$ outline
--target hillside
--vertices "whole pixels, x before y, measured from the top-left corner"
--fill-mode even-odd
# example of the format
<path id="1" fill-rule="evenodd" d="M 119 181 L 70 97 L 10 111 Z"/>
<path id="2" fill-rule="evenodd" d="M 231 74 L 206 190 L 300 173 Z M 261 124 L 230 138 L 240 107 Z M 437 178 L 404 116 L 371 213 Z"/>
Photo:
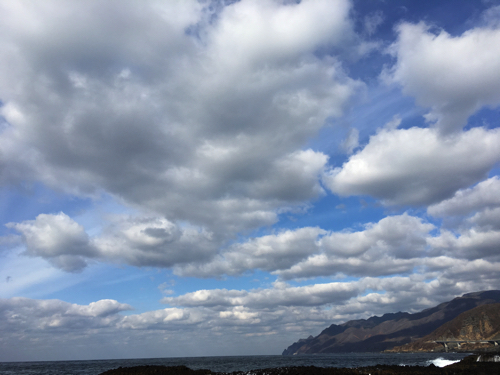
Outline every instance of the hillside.
<path id="1" fill-rule="evenodd" d="M 451 321 L 444 324 L 430 334 L 423 337 L 403 346 L 395 347 L 389 351 L 394 352 L 443 351 L 445 347 L 438 343 L 433 343 L 433 341 L 448 340 L 446 341 L 457 340 L 457 341 L 464 340 L 470 341 L 479 340 L 496 340 L 500 341 L 500 303 L 482 305 L 461 314 Z M 462 343 L 460 349 L 463 350 L 476 350 L 480 348 L 495 348 L 492 344 L 470 343 Z M 457 349 L 456 344 L 449 344 L 452 348 Z"/>
<path id="2" fill-rule="evenodd" d="M 500 290 L 494 290 L 466 294 L 432 308 L 413 314 L 402 312 L 386 314 L 381 317 L 372 317 L 368 319 L 349 321 L 340 325 L 333 324 L 321 332 L 318 336 L 300 340 L 283 351 L 282 355 L 352 352 L 378 352 L 391 349 L 411 342 L 430 334 L 444 324 L 453 320 L 461 314 L 478 306 L 496 303 L 500 303 Z"/>

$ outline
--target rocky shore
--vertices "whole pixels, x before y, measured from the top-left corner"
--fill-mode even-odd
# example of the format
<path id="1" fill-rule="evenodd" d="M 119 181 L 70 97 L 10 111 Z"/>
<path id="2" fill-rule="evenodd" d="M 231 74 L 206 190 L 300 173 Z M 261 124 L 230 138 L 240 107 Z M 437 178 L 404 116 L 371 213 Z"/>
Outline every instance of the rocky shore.
<path id="1" fill-rule="evenodd" d="M 274 368 L 253 370 L 249 372 L 234 372 L 226 375 L 358 375 L 362 374 L 381 375 L 399 374 L 412 375 L 422 374 L 431 375 L 500 375 L 500 353 L 493 353 L 489 354 L 478 354 L 469 356 L 457 363 L 441 368 L 433 365 L 427 366 L 396 366 L 380 365 L 358 368 L 325 368 L 312 366 L 306 367 L 290 367 Z M 158 375 L 224 375 L 208 370 L 192 370 L 185 366 L 175 366 L 171 367 L 163 366 L 141 366 L 137 367 L 120 368 L 104 372 L 99 375 L 149 375 L 153 374 Z"/>

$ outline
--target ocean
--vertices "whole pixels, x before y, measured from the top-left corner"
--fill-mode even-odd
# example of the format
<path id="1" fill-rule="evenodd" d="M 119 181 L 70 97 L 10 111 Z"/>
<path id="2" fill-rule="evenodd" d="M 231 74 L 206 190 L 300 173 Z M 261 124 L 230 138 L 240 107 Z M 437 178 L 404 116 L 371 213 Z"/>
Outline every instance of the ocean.
<path id="1" fill-rule="evenodd" d="M 401 353 L 397 354 L 389 353 L 348 353 L 342 354 L 287 356 L 274 355 L 270 356 L 240 356 L 204 357 L 163 358 L 71 361 L 14 362 L 0 362 L 0 375 L 12 374 L 21 375 L 97 375 L 105 371 L 121 367 L 128 367 L 146 365 L 162 365 L 169 366 L 184 365 L 192 369 L 207 369 L 217 372 L 251 371 L 257 369 L 296 366 L 307 366 L 347 368 L 370 366 L 379 364 L 396 365 L 414 365 L 427 366 L 431 364 L 441 367 L 458 361 L 468 355 L 463 353 Z"/>

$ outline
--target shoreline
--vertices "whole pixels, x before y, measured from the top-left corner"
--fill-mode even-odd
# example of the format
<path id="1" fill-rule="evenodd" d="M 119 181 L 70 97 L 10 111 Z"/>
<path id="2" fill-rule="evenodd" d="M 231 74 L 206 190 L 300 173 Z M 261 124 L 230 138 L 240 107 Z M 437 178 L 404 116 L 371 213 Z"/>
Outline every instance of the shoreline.
<path id="1" fill-rule="evenodd" d="M 433 364 L 426 366 L 408 366 L 386 365 L 379 365 L 355 368 L 347 368 L 304 366 L 297 366 L 259 369 L 248 371 L 237 371 L 228 373 L 218 372 L 203 369 L 197 370 L 193 370 L 186 366 L 145 366 L 127 367 L 110 370 L 104 372 L 98 375 L 149 375 L 153 374 L 158 375 L 357 375 L 361 374 L 382 375 L 400 374 L 411 375 L 423 374 L 432 375 L 449 375 L 453 374 L 457 375 L 476 374 L 500 374 L 500 352 L 493 353 L 479 353 L 468 356 L 458 362 L 442 367 L 438 367 Z"/>

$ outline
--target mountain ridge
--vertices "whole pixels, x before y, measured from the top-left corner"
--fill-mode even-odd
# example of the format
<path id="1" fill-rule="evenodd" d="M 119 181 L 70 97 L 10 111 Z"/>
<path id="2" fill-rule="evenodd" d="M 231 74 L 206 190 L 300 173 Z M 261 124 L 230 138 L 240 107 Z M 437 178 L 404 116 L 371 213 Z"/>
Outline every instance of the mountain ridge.
<path id="1" fill-rule="evenodd" d="M 500 290 L 490 290 L 465 294 L 450 301 L 442 303 L 434 307 L 415 313 L 402 312 L 388 313 L 380 317 L 374 316 L 367 319 L 352 320 L 339 325 L 333 324 L 322 331 L 318 336 L 300 340 L 294 343 L 284 350 L 282 355 L 310 354 L 328 353 L 384 351 L 406 344 L 429 334 L 447 322 L 451 321 L 462 313 L 481 305 L 496 303 L 500 303 Z"/>
<path id="2" fill-rule="evenodd" d="M 492 346 L 483 341 L 497 342 L 497 347 L 500 340 L 500 303 L 492 303 L 478 306 L 461 314 L 452 320 L 444 324 L 431 333 L 423 337 L 405 345 L 392 348 L 388 352 L 407 352 L 430 351 L 438 351 L 443 348 L 443 345 L 434 341 L 457 341 L 457 343 L 448 343 L 451 347 L 458 348 L 458 342 L 463 341 L 460 345 L 459 349 L 465 350 L 470 349 L 476 349 L 479 347 Z M 475 341 L 477 343 L 470 343 Z"/>

